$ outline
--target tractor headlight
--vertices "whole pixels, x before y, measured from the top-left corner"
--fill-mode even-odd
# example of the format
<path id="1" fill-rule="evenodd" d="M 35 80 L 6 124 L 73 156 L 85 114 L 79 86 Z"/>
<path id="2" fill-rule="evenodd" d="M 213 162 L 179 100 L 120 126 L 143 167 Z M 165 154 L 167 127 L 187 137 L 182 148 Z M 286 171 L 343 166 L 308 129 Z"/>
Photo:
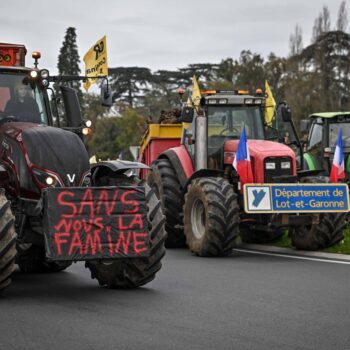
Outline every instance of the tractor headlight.
<path id="1" fill-rule="evenodd" d="M 291 167 L 291 163 L 289 162 L 281 162 L 281 169 L 290 169 Z"/>
<path id="2" fill-rule="evenodd" d="M 253 104 L 254 100 L 251 98 L 247 98 L 244 100 L 245 104 Z"/>
<path id="3" fill-rule="evenodd" d="M 30 71 L 30 76 L 32 79 L 36 79 L 38 76 L 38 72 L 34 70 Z"/>
<path id="4" fill-rule="evenodd" d="M 33 173 L 36 179 L 42 186 L 48 187 L 63 187 L 63 185 L 59 179 L 55 174 L 49 173 L 39 169 L 35 168 L 33 168 Z"/>
<path id="5" fill-rule="evenodd" d="M 48 79 L 49 77 L 49 71 L 46 69 L 44 69 L 40 71 L 40 75 L 42 79 Z"/>
<path id="6" fill-rule="evenodd" d="M 92 121 L 90 120 L 86 120 L 85 122 L 85 126 L 89 128 L 92 126 Z"/>
<path id="7" fill-rule="evenodd" d="M 43 79 L 41 82 L 44 87 L 48 87 L 49 85 L 49 81 L 47 79 Z"/>
<path id="8" fill-rule="evenodd" d="M 92 129 L 87 127 L 86 127 L 82 129 L 82 134 L 85 136 L 91 135 L 92 133 Z"/>
<path id="9" fill-rule="evenodd" d="M 85 173 L 82 178 L 80 185 L 81 186 L 85 187 L 89 187 L 91 184 L 91 175 L 90 171 L 86 173 Z"/>
<path id="10" fill-rule="evenodd" d="M 53 185 L 55 181 L 53 177 L 49 176 L 47 177 L 46 177 L 45 181 L 47 185 L 51 186 Z"/>
<path id="11" fill-rule="evenodd" d="M 276 164 L 272 162 L 267 162 L 265 165 L 265 169 L 269 170 L 273 170 L 276 169 Z"/>

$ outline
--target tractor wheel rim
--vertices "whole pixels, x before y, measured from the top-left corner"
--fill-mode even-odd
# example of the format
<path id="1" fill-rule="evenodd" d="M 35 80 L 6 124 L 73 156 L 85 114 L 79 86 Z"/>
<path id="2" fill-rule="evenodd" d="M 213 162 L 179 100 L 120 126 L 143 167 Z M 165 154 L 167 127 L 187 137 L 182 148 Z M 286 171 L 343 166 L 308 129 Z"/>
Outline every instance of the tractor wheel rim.
<path id="1" fill-rule="evenodd" d="M 193 204 L 192 206 L 191 213 L 191 223 L 193 235 L 194 235 L 196 239 L 200 239 L 204 236 L 206 227 L 206 225 L 205 208 L 203 203 L 200 199 L 196 199 Z"/>

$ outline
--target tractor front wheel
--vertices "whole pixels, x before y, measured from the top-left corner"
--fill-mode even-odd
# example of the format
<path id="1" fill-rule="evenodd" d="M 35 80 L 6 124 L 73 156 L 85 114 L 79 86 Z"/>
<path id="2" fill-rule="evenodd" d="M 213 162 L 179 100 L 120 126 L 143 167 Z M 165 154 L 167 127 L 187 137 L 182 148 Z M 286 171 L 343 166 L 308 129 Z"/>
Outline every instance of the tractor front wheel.
<path id="1" fill-rule="evenodd" d="M 16 244 L 16 236 L 14 222 L 14 218 L 12 214 L 10 206 L 10 202 L 7 200 L 3 191 L 1 191 L 0 194 L 0 292 L 10 285 L 11 281 L 11 276 L 15 268 Z"/>
<path id="2" fill-rule="evenodd" d="M 235 244 L 236 239 L 239 234 L 239 209 L 237 200 L 237 196 L 229 182 L 221 178 L 210 178 L 202 178 L 193 180 L 189 187 L 185 197 L 184 212 L 184 230 L 188 246 L 192 252 L 199 256 L 224 256 L 230 254 Z"/>
<path id="3" fill-rule="evenodd" d="M 144 186 L 145 190 L 147 211 L 147 217 L 150 240 L 150 253 L 149 257 L 141 258 L 124 258 L 113 260 L 86 261 L 85 266 L 90 270 L 92 278 L 96 278 L 101 286 L 109 288 L 114 288 L 129 289 L 141 286 L 153 280 L 156 274 L 162 266 L 161 261 L 165 253 L 165 248 L 164 244 L 166 236 L 165 229 L 165 219 L 161 208 L 161 204 L 154 192 L 148 185 L 135 178 L 129 178 L 123 175 L 111 174 L 105 176 L 97 181 L 96 186 Z"/>

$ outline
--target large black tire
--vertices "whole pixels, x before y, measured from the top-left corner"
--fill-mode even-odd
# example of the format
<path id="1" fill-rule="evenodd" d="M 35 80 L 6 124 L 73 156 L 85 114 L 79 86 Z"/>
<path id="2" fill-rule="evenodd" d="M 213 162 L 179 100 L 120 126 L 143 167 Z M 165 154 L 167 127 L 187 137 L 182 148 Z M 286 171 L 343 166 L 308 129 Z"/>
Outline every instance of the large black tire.
<path id="1" fill-rule="evenodd" d="M 6 198 L 3 191 L 1 189 L 0 196 L 0 293 L 7 287 L 11 284 L 11 277 L 13 272 L 15 268 L 16 244 L 16 236 L 14 222 L 14 218 L 11 211 L 10 202 Z"/>
<path id="2" fill-rule="evenodd" d="M 73 263 L 69 261 L 50 261 L 46 259 L 45 254 L 45 249 L 43 246 L 39 246 L 31 244 L 17 244 L 17 255 L 16 262 L 22 272 L 31 273 L 38 273 L 59 272 L 64 270 L 70 266 Z"/>
<path id="3" fill-rule="evenodd" d="M 237 196 L 234 192 L 233 186 L 227 181 L 221 178 L 210 177 L 206 178 L 195 179 L 189 186 L 185 199 L 184 210 L 184 230 L 188 246 L 192 252 L 199 256 L 222 256 L 229 255 L 232 251 L 239 233 L 239 208 L 237 200 Z"/>
<path id="4" fill-rule="evenodd" d="M 148 211 L 147 216 L 149 226 L 150 240 L 150 256 L 147 258 L 122 258 L 114 260 L 105 261 L 101 260 L 97 261 L 86 261 L 85 266 L 90 269 L 91 277 L 97 279 L 100 285 L 109 288 L 117 288 L 126 289 L 135 288 L 146 284 L 153 280 L 156 274 L 160 269 L 162 265 L 161 260 L 165 254 L 165 248 L 164 244 L 166 236 L 165 227 L 165 218 L 161 209 L 161 204 L 154 192 L 148 185 L 138 180 L 131 178 L 110 175 L 103 178 L 94 185 L 109 186 L 127 185 L 130 186 L 145 186 L 146 202 Z"/>
<path id="5" fill-rule="evenodd" d="M 154 191 L 156 195 L 160 200 L 162 204 L 162 208 L 166 219 L 165 224 L 167 234 L 167 238 L 164 245 L 168 248 L 181 248 L 186 246 L 186 241 L 183 230 L 183 213 L 182 213 L 184 201 L 181 185 L 170 161 L 166 159 L 160 159 L 152 164 L 152 171 L 150 171 L 147 178 L 147 182 Z"/>
<path id="6" fill-rule="evenodd" d="M 290 233 L 292 245 L 297 249 L 304 250 L 320 250 L 334 245 L 341 241 L 344 237 L 344 230 L 347 223 L 346 218 L 348 213 L 321 213 L 314 215 L 319 215 L 319 219 L 315 220 L 314 224 L 306 226 L 296 226 Z M 301 182 L 308 183 L 327 183 L 329 178 L 322 176 L 316 176 L 314 177 L 307 177 Z"/>

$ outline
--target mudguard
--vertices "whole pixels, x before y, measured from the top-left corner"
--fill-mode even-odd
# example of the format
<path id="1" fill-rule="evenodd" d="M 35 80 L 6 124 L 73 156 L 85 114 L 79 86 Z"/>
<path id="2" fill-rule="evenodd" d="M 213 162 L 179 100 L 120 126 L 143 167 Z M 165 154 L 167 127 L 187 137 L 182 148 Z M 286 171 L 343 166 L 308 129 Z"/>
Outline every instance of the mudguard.
<path id="1" fill-rule="evenodd" d="M 114 161 L 103 161 L 92 165 L 91 168 L 91 174 L 93 182 L 99 177 L 105 175 L 107 171 L 108 172 L 119 173 L 123 173 L 127 171 L 127 170 L 131 170 L 132 171 L 136 169 L 150 169 L 150 167 L 142 163 L 138 162 L 134 162 L 122 160 L 116 160 Z"/>
<path id="2" fill-rule="evenodd" d="M 175 147 L 168 150 L 162 153 L 159 157 L 161 159 L 165 158 L 169 160 L 173 167 L 177 175 L 182 188 L 185 188 L 188 180 L 194 172 L 194 168 L 192 160 L 186 149 L 184 145 L 180 145 L 179 147 Z"/>

